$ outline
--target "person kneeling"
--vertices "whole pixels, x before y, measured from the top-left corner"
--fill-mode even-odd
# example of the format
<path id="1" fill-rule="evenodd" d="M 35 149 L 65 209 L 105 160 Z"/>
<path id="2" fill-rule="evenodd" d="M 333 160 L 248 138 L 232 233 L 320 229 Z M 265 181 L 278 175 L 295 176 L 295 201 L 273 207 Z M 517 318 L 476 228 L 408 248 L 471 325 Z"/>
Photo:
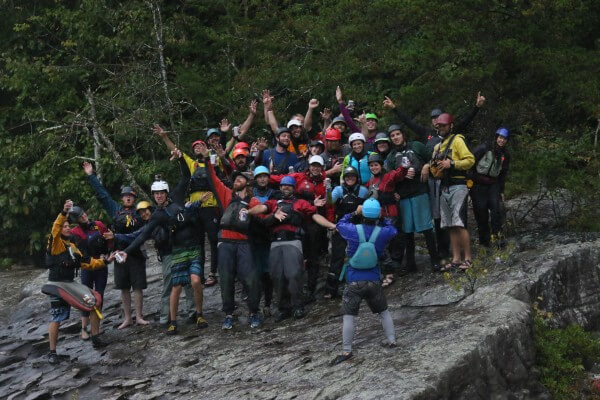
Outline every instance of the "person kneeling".
<path id="1" fill-rule="evenodd" d="M 353 213 L 347 214 L 338 222 L 337 229 L 340 234 L 347 242 L 347 252 L 349 261 L 341 275 L 346 274 L 347 285 L 343 293 L 341 312 L 343 316 L 342 343 L 342 354 L 333 359 L 330 365 L 336 365 L 353 357 L 352 344 L 355 331 L 355 320 L 358 315 L 360 303 L 364 299 L 373 313 L 379 313 L 386 339 L 382 344 L 389 347 L 396 347 L 396 342 L 393 322 L 380 281 L 381 274 L 378 259 L 384 255 L 384 250 L 389 241 L 397 234 L 397 230 L 392 224 L 390 220 L 384 219 L 383 224 L 379 224 L 381 206 L 377 200 L 369 198 Z M 350 221 L 357 215 L 362 215 L 362 224 L 354 224 Z"/>

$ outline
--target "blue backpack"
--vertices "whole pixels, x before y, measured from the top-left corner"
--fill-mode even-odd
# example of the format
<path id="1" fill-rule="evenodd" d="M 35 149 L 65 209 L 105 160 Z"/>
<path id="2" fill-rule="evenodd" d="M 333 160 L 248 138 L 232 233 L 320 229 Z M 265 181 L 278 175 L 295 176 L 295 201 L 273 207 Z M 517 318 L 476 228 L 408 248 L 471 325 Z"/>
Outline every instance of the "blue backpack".
<path id="1" fill-rule="evenodd" d="M 347 264 L 345 264 L 342 271 L 339 279 L 342 280 L 345 275 L 348 264 L 353 268 L 358 269 L 371 269 L 377 266 L 378 262 L 378 257 L 375 245 L 378 236 L 381 230 L 381 227 L 375 226 L 368 241 L 366 240 L 363 225 L 356 225 L 359 241 L 359 245 L 356 251 Z"/>

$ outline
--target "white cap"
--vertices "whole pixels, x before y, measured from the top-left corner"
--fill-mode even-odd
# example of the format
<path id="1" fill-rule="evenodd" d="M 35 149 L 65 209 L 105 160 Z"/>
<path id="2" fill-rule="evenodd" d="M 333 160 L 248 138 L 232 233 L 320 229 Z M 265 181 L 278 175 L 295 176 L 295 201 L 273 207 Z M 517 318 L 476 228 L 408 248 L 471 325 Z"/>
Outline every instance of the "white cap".
<path id="1" fill-rule="evenodd" d="M 287 124 L 287 128 L 290 128 L 295 125 L 297 126 L 302 127 L 302 124 L 300 120 L 296 119 L 291 119 Z"/>
<path id="2" fill-rule="evenodd" d="M 364 142 L 366 142 L 366 140 L 363 134 L 359 132 L 356 132 L 351 134 L 348 140 L 348 143 L 351 145 L 353 141 L 360 140 Z"/>
<path id="3" fill-rule="evenodd" d="M 164 191 L 169 192 L 169 187 L 167 182 L 163 181 L 156 181 L 152 183 L 151 188 L 151 192 Z"/>
<path id="4" fill-rule="evenodd" d="M 310 157 L 309 161 L 309 165 L 315 163 L 317 163 L 324 167 L 325 164 L 323 158 L 319 155 L 314 155 Z"/>

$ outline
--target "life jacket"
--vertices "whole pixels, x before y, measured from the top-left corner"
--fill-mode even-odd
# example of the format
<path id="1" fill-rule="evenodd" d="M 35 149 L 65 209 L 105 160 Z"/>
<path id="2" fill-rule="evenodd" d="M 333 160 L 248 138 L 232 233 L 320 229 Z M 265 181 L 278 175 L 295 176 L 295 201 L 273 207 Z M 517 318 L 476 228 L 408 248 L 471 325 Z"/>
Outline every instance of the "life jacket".
<path id="1" fill-rule="evenodd" d="M 139 228 L 139 221 L 136 212 L 133 208 L 127 209 L 123 207 L 119 211 L 113 219 L 113 223 L 114 227 L 116 233 L 120 233 L 125 234 L 133 232 Z"/>
<path id="2" fill-rule="evenodd" d="M 186 209 L 175 203 L 170 203 L 164 210 L 168 216 L 168 226 L 171 233 L 175 233 L 180 230 L 192 224 L 193 222 L 190 213 L 186 211 Z"/>
<path id="3" fill-rule="evenodd" d="M 493 178 L 497 178 L 499 176 L 502 169 L 502 163 L 504 156 L 499 158 L 494 155 L 493 151 L 489 150 L 484 155 L 479 161 L 476 166 L 477 173 Z"/>
<path id="4" fill-rule="evenodd" d="M 263 204 L 268 200 L 274 191 L 274 189 L 270 188 L 265 189 L 261 195 L 261 192 L 258 188 L 254 187 L 253 190 L 253 196 L 255 197 Z"/>
<path id="5" fill-rule="evenodd" d="M 73 281 L 81 265 L 82 255 L 74 249 L 76 248 L 65 242 L 66 250 L 56 255 L 53 255 L 48 252 L 46 253 L 45 262 L 46 266 L 49 270 L 49 281 Z"/>
<path id="6" fill-rule="evenodd" d="M 378 257 L 375 245 L 376 240 L 381 230 L 380 226 L 375 226 L 370 236 L 368 242 L 365 238 L 364 225 L 360 224 L 356 226 L 359 242 L 358 247 L 348 263 L 352 268 L 359 269 L 371 269 L 376 267 L 378 263 Z M 347 265 L 345 265 L 339 279 L 342 280 L 345 275 Z"/>
<path id="7" fill-rule="evenodd" d="M 270 173 L 274 175 L 281 175 L 289 173 L 288 165 L 288 161 L 290 157 L 290 151 L 286 150 L 279 163 L 276 165 L 273 156 L 277 152 L 274 147 L 269 150 L 269 165 Z"/>
<path id="8" fill-rule="evenodd" d="M 196 163 L 197 167 L 194 171 L 191 177 L 190 182 L 190 191 L 191 193 L 199 191 L 210 191 L 210 186 L 208 174 L 205 163 L 199 164 L 201 163 Z"/>
<path id="9" fill-rule="evenodd" d="M 357 207 L 363 203 L 365 200 L 359 197 L 360 185 L 356 184 L 351 188 L 344 184 L 342 184 L 343 193 L 341 198 L 337 200 L 335 207 L 335 211 L 337 216 L 341 218 L 345 215 L 356 211 Z"/>
<path id="10" fill-rule="evenodd" d="M 154 240 L 155 248 L 158 250 L 167 250 L 172 247 L 170 231 L 165 227 L 161 225 L 157 225 L 154 229 L 151 234 L 152 239 Z"/>
<path id="11" fill-rule="evenodd" d="M 373 176 L 371 185 L 369 187 L 370 196 L 378 200 L 381 206 L 394 205 L 396 204 L 396 200 L 394 194 L 394 192 L 390 191 L 381 191 L 379 187 L 382 181 L 384 176 L 384 171 L 377 176 Z"/>
<path id="12" fill-rule="evenodd" d="M 77 241 L 78 248 L 87 256 L 98 258 L 102 254 L 108 253 L 107 243 L 102 234 L 107 231 L 105 227 L 97 224 L 95 221 L 89 223 L 85 228 L 80 225 L 72 229 L 71 234 Z"/>
<path id="13" fill-rule="evenodd" d="M 362 155 L 360 159 L 355 156 L 357 155 L 353 152 L 349 154 L 349 160 L 348 165 L 353 167 L 357 170 L 358 174 L 358 184 L 362 185 L 367 183 L 371 176 L 371 173 L 368 164 L 368 158 L 369 152 L 367 151 Z"/>
<path id="14" fill-rule="evenodd" d="M 248 208 L 250 197 L 241 198 L 235 194 L 221 217 L 220 225 L 221 229 L 229 230 L 245 234 L 247 234 L 250 223 L 250 217 L 246 212 L 245 216 L 241 211 Z"/>
<path id="15" fill-rule="evenodd" d="M 276 201 L 279 209 L 280 208 L 283 212 L 287 214 L 287 217 L 281 223 L 286 224 L 292 225 L 297 227 L 301 227 L 303 223 L 303 217 L 301 214 L 294 210 L 293 206 L 298 199 L 294 198 L 290 201 L 284 199 Z"/>

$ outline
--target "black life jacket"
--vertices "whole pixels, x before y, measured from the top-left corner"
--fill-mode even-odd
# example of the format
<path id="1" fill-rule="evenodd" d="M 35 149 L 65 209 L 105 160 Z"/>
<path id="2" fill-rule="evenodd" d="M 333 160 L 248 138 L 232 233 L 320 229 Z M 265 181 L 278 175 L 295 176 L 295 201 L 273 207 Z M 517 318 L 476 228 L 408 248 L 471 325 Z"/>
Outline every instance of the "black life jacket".
<path id="1" fill-rule="evenodd" d="M 287 216 L 282 222 L 282 224 L 287 224 L 292 225 L 298 227 L 302 227 L 303 221 L 303 215 L 294 210 L 293 206 L 298 199 L 294 198 L 287 200 L 283 199 L 277 201 L 278 208 L 280 208 L 283 212 L 287 214 Z"/>
<path id="2" fill-rule="evenodd" d="M 139 228 L 140 222 L 136 213 L 135 209 L 131 208 L 127 209 L 127 208 L 122 207 L 117 214 L 113 219 L 113 223 L 114 227 L 116 233 L 120 233 L 124 234 L 131 233 Z"/>
<path id="3" fill-rule="evenodd" d="M 249 202 L 251 198 L 248 195 L 244 198 L 234 195 L 230 203 L 225 210 L 221 218 L 220 225 L 221 229 L 229 230 L 245 234 L 247 234 L 250 223 L 250 216 L 246 214 L 244 221 L 241 212 L 242 209 L 248 209 Z"/>
<path id="4" fill-rule="evenodd" d="M 361 205 L 365 200 L 359 197 L 360 185 L 356 183 L 353 187 L 349 187 L 345 184 L 342 184 L 343 193 L 341 198 L 337 200 L 335 208 L 336 214 L 340 218 L 347 214 L 354 212 L 357 208 L 360 204 Z"/>
<path id="5" fill-rule="evenodd" d="M 48 252 L 46 253 L 45 262 L 46 266 L 49 270 L 49 281 L 73 281 L 76 275 L 77 270 L 80 268 L 82 256 L 78 252 L 74 251 L 72 246 L 66 244 L 66 250 L 59 254 L 53 255 Z"/>
<path id="6" fill-rule="evenodd" d="M 175 203 L 171 203 L 164 208 L 164 210 L 168 216 L 168 225 L 170 232 L 174 233 L 188 226 L 193 223 L 191 214 L 183 207 Z"/>
<path id="7" fill-rule="evenodd" d="M 379 191 L 379 187 L 384 175 L 383 171 L 378 177 L 374 177 L 380 179 L 375 183 L 370 185 L 369 190 L 372 196 L 379 201 L 380 205 L 384 206 L 385 205 L 390 205 L 396 203 L 394 192 Z"/>
<path id="8" fill-rule="evenodd" d="M 190 191 L 191 193 L 199 191 L 210 191 L 210 185 L 209 181 L 208 172 L 205 166 L 205 162 L 203 167 L 198 162 L 198 166 L 195 170 L 191 177 L 190 182 Z"/>
<path id="9" fill-rule="evenodd" d="M 159 253 L 169 250 L 172 246 L 170 233 L 168 229 L 162 225 L 157 225 L 154 229 L 151 234 L 151 236 L 154 241 L 155 247 Z"/>

